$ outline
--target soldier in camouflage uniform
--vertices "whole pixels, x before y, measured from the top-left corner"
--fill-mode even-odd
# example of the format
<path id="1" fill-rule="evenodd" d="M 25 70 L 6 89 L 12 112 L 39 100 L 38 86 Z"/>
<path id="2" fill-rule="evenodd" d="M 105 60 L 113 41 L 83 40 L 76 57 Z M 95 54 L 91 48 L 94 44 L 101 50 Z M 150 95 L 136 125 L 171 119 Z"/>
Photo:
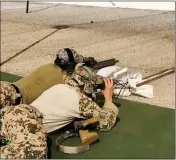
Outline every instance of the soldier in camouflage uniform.
<path id="1" fill-rule="evenodd" d="M 103 107 L 99 107 L 97 103 L 93 101 L 90 95 L 95 91 L 94 87 L 99 84 L 103 82 L 101 78 L 97 76 L 92 70 L 82 66 L 77 68 L 74 72 L 71 77 L 67 78 L 66 83 L 68 84 L 59 84 L 52 87 L 47 90 L 38 97 L 31 105 L 31 106 L 35 107 L 44 115 L 43 124 L 47 133 L 49 133 L 59 129 L 73 122 L 76 118 L 87 119 L 95 117 L 99 119 L 99 123 L 96 128 L 102 131 L 108 131 L 114 126 L 119 111 L 117 107 L 112 103 L 113 85 L 113 80 L 105 80 L 106 87 L 104 91 L 102 91 L 105 97 L 105 102 Z"/>
<path id="2" fill-rule="evenodd" d="M 75 88 L 76 88 L 78 96 L 79 96 L 79 105 L 80 115 L 81 115 L 87 119 L 93 117 L 99 117 L 99 124 L 97 127 L 98 130 L 103 131 L 109 131 L 113 126 L 116 120 L 119 111 L 117 107 L 112 103 L 112 95 L 108 95 L 111 97 L 107 98 L 106 97 L 103 90 L 103 93 L 105 97 L 105 102 L 103 108 L 100 108 L 97 104 L 97 103 L 92 100 L 92 95 L 96 90 L 96 86 L 101 84 L 104 83 L 102 77 L 96 75 L 95 71 L 92 69 L 88 67 L 84 66 L 80 66 L 75 69 L 75 70 L 71 76 L 72 77 L 67 77 L 67 79 L 65 79 L 65 83 Z M 106 90 L 113 90 L 113 87 L 108 89 L 107 88 L 107 81 L 109 81 L 110 80 L 105 80 L 106 88 Z M 111 85 L 113 85 L 113 83 L 111 80 Z"/>
<path id="3" fill-rule="evenodd" d="M 99 120 L 99 124 L 95 127 L 101 131 L 108 131 L 114 126 L 118 113 L 118 109 L 112 102 L 112 96 L 113 82 L 109 80 L 105 80 L 106 87 L 103 93 L 105 97 L 105 105 L 101 108 L 90 98 L 87 96 L 95 91 L 94 88 L 95 85 L 102 83 L 102 79 L 95 74 L 90 68 L 78 67 L 72 75 L 71 77 L 67 78 L 66 83 L 70 85 L 59 84 L 54 86 L 47 90 L 38 98 L 30 105 L 21 104 L 13 107 L 7 106 L 1 109 L 1 115 L 2 129 L 0 135 L 3 136 L 8 143 L 6 146 L 1 147 L 1 158 L 9 158 L 7 159 L 20 158 L 36 159 L 43 158 L 41 159 L 47 158 L 47 151 L 46 136 L 45 132 L 49 133 L 56 130 L 61 128 L 74 121 L 75 118 L 88 119 L 96 116 Z M 43 125 L 40 120 L 40 119 L 43 114 Z M 64 89 L 68 90 L 65 93 Z M 68 95 L 70 96 L 68 100 Z"/>
<path id="4" fill-rule="evenodd" d="M 30 106 L 23 104 L 12 107 L 11 106 L 7 106 L 2 109 L 1 108 L 0 114 L 2 115 L 1 119 L 2 125 L 2 129 L 0 135 L 8 142 L 6 146 L 1 146 L 0 153 L 0 158 L 5 159 L 17 159 L 15 158 L 22 159 L 43 159 L 47 158 L 47 141 L 45 132 L 42 123 L 40 119 L 42 115 L 34 108 Z"/>
<path id="5" fill-rule="evenodd" d="M 46 158 L 47 151 L 46 138 L 45 131 L 48 133 L 61 128 L 68 124 L 72 122 L 77 118 L 88 119 L 92 117 L 98 117 L 99 121 L 99 125 L 97 125 L 97 129 L 101 131 L 108 131 L 114 126 L 118 113 L 118 109 L 112 102 L 112 96 L 113 82 L 109 80 L 105 80 L 106 87 L 103 93 L 105 97 L 105 105 L 101 108 L 90 98 L 86 95 L 92 94 L 95 90 L 95 85 L 101 84 L 102 80 L 89 68 L 83 67 L 82 66 L 77 68 L 71 77 L 66 77 L 65 80 L 66 85 L 56 85 L 52 87 L 47 90 L 40 96 L 30 105 L 25 105 L 23 104 L 12 107 L 8 106 L 1 110 L 2 120 L 2 127 L 1 134 L 8 141 L 8 145 L 1 147 L 1 158 Z M 62 108 L 52 109 L 52 108 L 56 103 L 60 104 L 59 97 L 61 100 L 63 95 L 63 99 L 67 103 L 69 93 L 64 95 L 61 92 L 60 86 L 64 88 L 69 89 L 68 85 L 73 87 L 70 91 L 76 93 L 77 95 L 73 95 L 73 97 L 76 96 L 78 99 L 72 99 L 74 103 L 70 106 L 62 105 Z M 35 108 L 38 108 L 39 112 L 44 114 L 43 124 L 45 129 L 44 131 L 43 127 L 38 118 L 39 117 L 35 111 Z M 61 96 L 55 95 L 51 96 L 50 92 L 54 88 L 57 93 L 58 90 L 61 94 Z M 13 95 L 9 94 L 12 100 L 14 100 Z M 6 107 L 7 103 L 1 103 Z M 55 118 L 60 117 L 59 121 Z M 9 103 L 8 105 L 13 105 L 13 103 Z M 78 108 L 77 107 L 73 105 L 78 104 Z M 55 98 L 55 101 L 52 100 Z M 72 96 L 70 95 L 70 99 Z M 44 116 L 48 116 L 47 118 Z M 76 101 L 78 100 L 78 103 Z M 56 106 L 59 107 L 59 105 Z"/>
<path id="6" fill-rule="evenodd" d="M 18 94 L 17 94 L 15 89 L 9 82 L 1 81 L 1 95 L 0 99 L 1 97 L 0 105 L 0 109 L 6 106 L 11 106 L 15 105 L 15 101 L 17 97 Z"/>
<path id="7" fill-rule="evenodd" d="M 27 76 L 13 83 L 5 82 L 1 82 L 1 94 L 0 109 L 6 106 L 10 106 L 17 105 L 21 103 L 25 104 L 29 104 L 31 103 L 41 95 L 44 91 L 53 86 L 57 84 L 64 83 L 64 77 L 67 75 L 65 74 L 63 66 L 67 66 L 67 64 L 71 62 L 76 65 L 78 63 L 83 62 L 83 56 L 77 53 L 74 49 L 65 48 L 61 49 L 60 49 L 56 55 L 56 58 L 53 65 L 53 63 L 43 65 L 38 68 L 30 74 Z M 69 58 L 70 54 L 72 58 Z"/>

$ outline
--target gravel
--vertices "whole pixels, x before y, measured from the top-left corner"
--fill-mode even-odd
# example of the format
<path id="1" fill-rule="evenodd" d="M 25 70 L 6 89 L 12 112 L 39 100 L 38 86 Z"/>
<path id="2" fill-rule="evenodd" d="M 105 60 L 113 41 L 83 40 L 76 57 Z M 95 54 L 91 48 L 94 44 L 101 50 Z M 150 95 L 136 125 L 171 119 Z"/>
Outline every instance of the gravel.
<path id="1" fill-rule="evenodd" d="M 57 6 L 27 14 L 24 13 L 24 8 L 2 10 L 1 21 L 1 62 L 5 63 L 1 66 L 1 70 L 7 72 L 23 76 L 25 76 L 41 65 L 52 62 L 55 57 L 56 52 L 63 47 L 72 47 L 85 56 L 93 56 L 100 60 L 111 58 L 115 58 L 120 59 L 119 66 L 128 68 L 134 71 L 141 73 L 144 77 L 158 72 L 173 67 L 175 63 L 174 58 L 174 25 L 175 17 L 174 12 L 169 12 L 145 10 L 124 9 L 114 8 L 86 7 L 63 5 L 57 5 Z M 154 87 L 154 99 L 148 99 L 136 96 L 130 96 L 127 99 L 169 108 L 175 108 L 174 78 L 175 74 L 172 74 L 151 83 Z M 30 9 L 36 11 L 36 7 Z"/>

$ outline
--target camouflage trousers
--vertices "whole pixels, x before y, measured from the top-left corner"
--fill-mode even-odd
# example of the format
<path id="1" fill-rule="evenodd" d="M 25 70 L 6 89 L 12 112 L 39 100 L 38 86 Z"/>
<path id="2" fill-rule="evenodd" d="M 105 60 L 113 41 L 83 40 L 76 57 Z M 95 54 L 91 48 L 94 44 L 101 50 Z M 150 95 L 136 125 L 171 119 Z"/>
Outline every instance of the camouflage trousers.
<path id="1" fill-rule="evenodd" d="M 1 90 L 0 99 L 1 97 L 0 105 L 0 109 L 6 106 L 13 106 L 15 103 L 16 96 L 17 94 L 15 89 L 9 82 L 1 81 L 0 87 L 1 85 Z"/>
<path id="2" fill-rule="evenodd" d="M 2 117 L 1 116 L 2 127 L 0 135 L 5 138 L 8 143 L 7 144 L 7 145 L 1 147 L 0 156 L 0 158 L 9 159 L 17 159 L 15 158 L 24 159 L 42 159 L 47 158 L 47 139 L 42 122 L 38 120 L 38 116 L 36 112 L 31 106 L 23 104 L 19 104 L 21 105 L 13 106 L 7 106 L 2 109 L 1 109 L 0 113 Z"/>

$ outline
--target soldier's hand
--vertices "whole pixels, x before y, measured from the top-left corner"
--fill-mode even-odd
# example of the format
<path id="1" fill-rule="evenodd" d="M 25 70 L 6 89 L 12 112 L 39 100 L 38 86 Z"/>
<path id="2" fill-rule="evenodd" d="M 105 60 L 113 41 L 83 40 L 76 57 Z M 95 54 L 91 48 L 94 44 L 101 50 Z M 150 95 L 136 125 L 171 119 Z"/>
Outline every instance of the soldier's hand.
<path id="1" fill-rule="evenodd" d="M 104 96 L 106 101 L 108 101 L 112 102 L 113 90 L 113 80 L 111 79 L 104 79 L 105 84 L 105 88 L 106 89 L 102 90 L 102 92 Z"/>

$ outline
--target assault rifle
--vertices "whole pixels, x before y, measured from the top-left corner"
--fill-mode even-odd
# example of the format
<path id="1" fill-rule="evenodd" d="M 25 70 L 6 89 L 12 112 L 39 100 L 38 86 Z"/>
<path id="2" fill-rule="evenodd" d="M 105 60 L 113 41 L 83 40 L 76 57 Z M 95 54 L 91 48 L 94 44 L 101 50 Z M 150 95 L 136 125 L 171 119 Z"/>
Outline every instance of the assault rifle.
<path id="1" fill-rule="evenodd" d="M 100 62 L 96 61 L 93 57 L 85 57 L 84 60 L 84 62 L 83 62 L 85 66 L 92 68 L 95 70 L 96 70 L 106 67 L 115 65 L 119 60 L 117 60 L 114 58 L 102 61 L 98 61 Z M 72 73 L 74 71 L 76 64 L 74 63 L 70 63 L 66 65 L 61 67 L 62 69 L 68 73 Z"/>

